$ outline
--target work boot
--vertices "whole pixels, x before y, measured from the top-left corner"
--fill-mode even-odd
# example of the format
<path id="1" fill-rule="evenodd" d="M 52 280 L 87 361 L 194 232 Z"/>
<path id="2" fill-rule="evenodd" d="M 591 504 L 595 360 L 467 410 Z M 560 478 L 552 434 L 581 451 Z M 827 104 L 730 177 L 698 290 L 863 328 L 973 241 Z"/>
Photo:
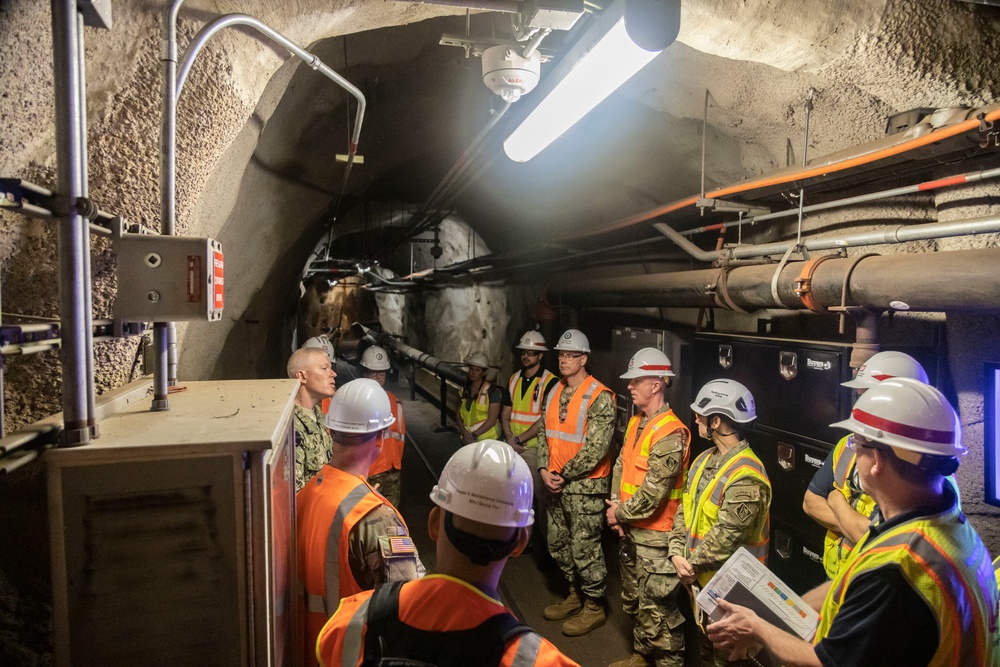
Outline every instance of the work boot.
<path id="1" fill-rule="evenodd" d="M 543 612 L 543 617 L 547 620 L 556 621 L 565 619 L 579 611 L 583 606 L 583 601 L 576 587 L 571 587 L 569 595 L 565 600 L 550 605 L 545 608 Z"/>
<path id="2" fill-rule="evenodd" d="M 609 665 L 609 667 L 651 667 L 652 664 L 646 656 L 635 651 L 632 655 L 625 659 L 614 662 Z"/>
<path id="3" fill-rule="evenodd" d="M 605 624 L 606 619 L 603 606 L 600 601 L 594 600 L 590 598 L 586 599 L 582 610 L 563 624 L 561 629 L 563 634 L 569 636 L 582 636 Z"/>

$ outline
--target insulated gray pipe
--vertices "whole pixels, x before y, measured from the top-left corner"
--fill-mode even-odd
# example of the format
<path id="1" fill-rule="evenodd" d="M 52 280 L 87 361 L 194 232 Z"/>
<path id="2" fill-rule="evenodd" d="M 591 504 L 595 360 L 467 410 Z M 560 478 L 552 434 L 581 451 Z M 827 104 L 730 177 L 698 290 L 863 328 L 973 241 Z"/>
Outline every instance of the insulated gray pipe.
<path id="1" fill-rule="evenodd" d="M 940 312 L 1000 312 L 1000 270 L 1000 248 L 868 257 L 859 262 L 850 277 L 847 304 L 869 308 Z M 707 288 L 717 283 L 719 269 L 701 270 L 598 279 L 579 279 L 567 276 L 549 286 L 546 296 L 549 301 L 579 307 L 707 307 L 720 306 Z M 727 290 L 734 304 L 747 311 L 783 307 L 772 295 L 770 287 L 777 264 L 732 267 L 727 277 Z M 817 266 L 812 278 L 812 297 L 823 307 L 839 306 L 844 276 L 853 260 L 849 258 L 828 260 Z M 778 282 L 778 297 L 792 309 L 805 309 L 801 299 L 794 291 L 802 262 L 790 262 L 782 268 Z"/>
<path id="2" fill-rule="evenodd" d="M 391 349 L 430 370 L 440 377 L 454 381 L 460 385 L 464 385 L 468 380 L 467 372 L 453 363 L 443 361 L 424 352 L 407 345 L 390 335 L 381 332 L 377 332 L 362 325 L 358 324 L 365 334 L 371 336 L 381 345 Z"/>
<path id="3" fill-rule="evenodd" d="M 835 236 L 807 239 L 801 245 L 812 251 L 882 244 L 891 244 L 970 235 L 1000 232 L 1000 217 L 991 216 L 966 220 L 897 226 L 893 228 Z M 706 251 L 699 248 L 678 232 L 664 223 L 657 223 L 652 226 L 673 241 L 682 249 L 694 258 L 706 262 L 713 262 L 724 256 L 734 259 L 744 259 L 768 256 L 781 256 L 790 248 L 796 245 L 793 241 L 756 245 L 739 246 L 721 251 Z"/>
<path id="4" fill-rule="evenodd" d="M 82 147 L 79 105 L 82 98 L 80 72 L 76 62 L 79 51 L 78 45 L 77 4 L 75 0 L 51 0 L 57 155 L 57 178 L 59 229 L 58 249 L 60 268 L 60 314 L 63 325 L 62 368 L 63 382 L 64 446 L 86 445 L 90 439 L 88 403 L 86 395 L 87 377 L 93 374 L 92 358 L 86 347 L 86 330 L 90 329 L 92 315 L 86 299 L 85 281 L 90 279 L 84 269 L 83 254 L 89 252 L 89 230 L 87 221 L 79 214 L 76 202 L 82 195 Z"/>

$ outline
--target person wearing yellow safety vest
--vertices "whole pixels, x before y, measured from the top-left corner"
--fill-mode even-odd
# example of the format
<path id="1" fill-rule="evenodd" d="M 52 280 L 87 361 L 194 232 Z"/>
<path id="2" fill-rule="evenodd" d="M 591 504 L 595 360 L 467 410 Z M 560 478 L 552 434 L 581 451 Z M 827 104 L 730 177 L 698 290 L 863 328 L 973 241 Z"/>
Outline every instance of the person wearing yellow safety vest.
<path id="1" fill-rule="evenodd" d="M 582 636 L 605 624 L 604 598 L 607 570 L 601 543 L 606 499 L 609 493 L 611 467 L 609 453 L 615 410 L 614 393 L 588 373 L 586 367 L 590 351 L 589 340 L 580 330 L 570 329 L 563 333 L 556 347 L 561 380 L 547 400 L 544 410 L 544 429 L 538 433 L 538 463 L 542 480 L 550 494 L 547 505 L 549 551 L 569 584 L 570 592 L 565 600 L 546 606 L 542 616 L 550 621 L 565 620 L 560 630 L 568 636 Z"/>
<path id="2" fill-rule="evenodd" d="M 377 489 L 395 507 L 399 507 L 401 467 L 406 431 L 403 409 L 393 392 L 385 391 L 390 401 L 392 415 L 395 420 L 389 427 L 380 452 L 368 472 L 368 482 Z M 376 380 L 384 390 L 390 364 L 388 353 L 380 346 L 372 345 L 363 352 L 360 361 L 366 378 Z"/>
<path id="3" fill-rule="evenodd" d="M 478 440 L 499 439 L 501 431 L 499 421 L 503 394 L 502 389 L 485 380 L 489 366 L 489 359 L 484 353 L 477 351 L 469 355 L 465 362 L 468 368 L 468 381 L 460 397 L 455 416 L 456 424 L 463 443 L 469 444 Z"/>
<path id="4" fill-rule="evenodd" d="M 509 445 L 493 439 L 463 446 L 449 459 L 431 493 L 432 508 L 428 518 L 428 532 L 436 547 L 436 572 L 413 582 L 388 584 L 344 599 L 321 633 L 316 652 L 324 667 L 354 667 L 384 664 L 447 667 L 579 667 L 519 620 L 502 605 L 497 587 L 506 562 L 526 548 L 533 519 L 531 477 L 526 465 Z"/>
<path id="5" fill-rule="evenodd" d="M 516 348 L 520 351 L 521 369 L 512 374 L 508 382 L 508 391 L 504 393 L 500 421 L 504 439 L 525 461 L 532 473 L 536 515 L 544 518 L 535 523 L 535 528 L 543 543 L 546 539 L 545 522 L 545 493 L 538 469 L 537 444 L 536 434 L 543 428 L 542 407 L 547 396 L 558 383 L 559 378 L 541 366 L 544 352 L 548 351 L 543 335 L 536 331 L 528 331 L 521 338 Z"/>
<path id="6" fill-rule="evenodd" d="M 691 464 L 681 506 L 674 518 L 669 551 L 680 581 L 688 587 L 694 600 L 698 592 L 738 548 L 744 547 L 761 562 L 766 562 L 769 542 L 769 510 L 772 493 L 770 483 L 763 464 L 750 447 L 746 436 L 757 416 L 753 394 L 742 384 L 733 380 L 720 379 L 709 382 L 701 388 L 691 408 L 695 414 L 700 436 L 710 440 L 715 445 L 699 455 Z M 714 650 L 704 634 L 700 634 L 700 650 L 704 664 L 729 665 L 726 656 Z"/>
<path id="7" fill-rule="evenodd" d="M 606 513 L 609 526 L 621 537 L 620 561 L 622 580 L 622 599 L 625 612 L 634 619 L 633 654 L 628 658 L 612 663 L 610 667 L 684 667 L 684 620 L 677 603 L 679 580 L 669 556 L 669 537 L 674 517 L 681 502 L 689 459 L 690 431 L 673 412 L 664 397 L 674 374 L 670 358 L 657 348 L 642 348 L 632 358 L 622 379 L 627 379 L 633 404 L 641 411 L 628 422 L 622 450 L 613 469 L 611 498 Z"/>
<path id="8" fill-rule="evenodd" d="M 296 517 L 297 575 L 299 584 L 298 613 L 299 642 L 296 653 L 299 665 L 315 665 L 316 643 L 320 630 L 337 608 L 342 598 L 390 581 L 416 579 L 425 573 L 405 523 L 397 510 L 368 483 L 365 477 L 393 421 L 388 396 L 375 380 L 361 378 L 344 384 L 332 399 L 326 422 L 334 438 L 333 456 L 296 496 Z"/>
<path id="9" fill-rule="evenodd" d="M 946 482 L 968 450 L 962 446 L 959 416 L 939 390 L 910 378 L 894 378 L 874 386 L 858 399 L 849 418 L 832 426 L 849 430 L 862 488 L 876 501 L 884 517 L 859 541 L 833 581 L 822 585 L 817 592 L 825 592 L 818 626 L 812 644 L 775 627 L 746 608 L 719 601 L 726 617 L 708 628 L 716 647 L 737 656 L 752 644 L 764 644 L 781 664 L 789 666 L 904 665 L 911 667 L 954 667 L 997 665 L 1000 660 L 1000 635 L 997 630 L 1000 599 L 990 556 L 974 528 L 961 511 L 953 485 Z"/>
<path id="10" fill-rule="evenodd" d="M 855 461 L 855 453 L 847 447 L 847 435 L 837 443 L 811 481 L 803 499 L 803 510 L 812 518 L 827 529 L 824 546 L 823 563 L 828 578 L 833 578 L 857 541 L 867 532 L 871 520 L 877 518 L 877 508 L 872 498 L 860 489 Z M 885 380 L 895 377 L 908 377 L 927 383 L 927 374 L 917 361 L 905 353 L 894 351 L 883 351 L 874 355 L 861 366 L 854 379 L 841 384 L 857 391 L 858 395 Z"/>

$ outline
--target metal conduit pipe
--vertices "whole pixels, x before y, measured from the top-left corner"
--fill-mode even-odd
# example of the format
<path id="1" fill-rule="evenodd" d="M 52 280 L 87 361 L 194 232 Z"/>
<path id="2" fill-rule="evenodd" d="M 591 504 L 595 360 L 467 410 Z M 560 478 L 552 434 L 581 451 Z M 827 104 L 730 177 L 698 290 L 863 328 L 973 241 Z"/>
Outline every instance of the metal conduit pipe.
<path id="1" fill-rule="evenodd" d="M 928 181 L 916 184 L 803 207 L 801 213 L 810 213 L 854 205 L 914 193 L 930 191 L 942 188 L 979 182 L 1000 177 L 1000 168 L 969 173 Z M 782 211 L 746 218 L 739 220 L 698 227 L 680 232 L 684 237 L 704 232 L 725 229 L 742 224 L 749 224 L 798 215 L 799 209 L 789 209 Z"/>
<path id="2" fill-rule="evenodd" d="M 219 17 L 204 26 L 194 37 L 188 47 L 178 73 L 176 27 L 178 14 L 184 0 L 174 0 L 165 10 L 162 30 L 163 102 L 161 125 L 161 234 L 170 235 L 175 234 L 176 168 L 176 112 L 177 102 L 191 67 L 197 55 L 211 37 L 220 30 L 235 25 L 244 25 L 255 29 L 307 63 L 311 67 L 336 83 L 358 101 L 343 180 L 345 186 L 356 156 L 366 105 L 365 97 L 360 90 L 313 55 L 258 19 L 244 14 L 231 14 Z M 155 360 L 153 410 L 169 410 L 167 395 L 169 385 L 176 384 L 177 373 L 176 329 L 174 323 L 154 323 L 154 342 Z"/>
<path id="3" fill-rule="evenodd" d="M 360 327 L 365 334 L 377 341 L 380 345 L 389 348 L 421 365 L 441 377 L 455 382 L 463 386 L 468 380 L 467 373 L 454 363 L 443 361 L 422 351 L 407 345 L 389 334 L 375 331 L 356 322 L 356 326 Z"/>
<path id="4" fill-rule="evenodd" d="M 478 9 L 503 13 L 511 13 L 515 14 L 521 12 L 521 3 L 515 0 L 409 0 L 421 4 L 426 4 L 459 7 L 470 9 Z"/>
<path id="5" fill-rule="evenodd" d="M 1000 259 L 1000 248 L 868 257 L 858 263 L 851 274 L 847 292 L 847 304 L 875 309 L 904 308 L 924 312 L 1000 312 L 1000 271 L 995 271 Z M 545 293 L 549 302 L 581 307 L 726 307 L 709 289 L 718 283 L 720 269 L 701 270 L 607 278 L 589 279 L 567 276 L 551 284 Z M 776 283 L 780 304 L 772 294 L 770 285 L 777 265 L 739 266 L 728 271 L 726 286 L 729 297 L 734 305 L 747 311 L 784 308 L 805 309 L 802 298 L 794 293 L 802 262 L 790 262 L 783 267 Z M 824 308 L 840 305 L 844 278 L 854 259 L 847 258 L 827 260 L 815 268 L 811 285 L 812 299 Z"/>
<path id="6" fill-rule="evenodd" d="M 60 271 L 60 310 L 64 328 L 62 353 L 64 434 L 63 446 L 86 445 L 90 439 L 88 404 L 86 395 L 87 377 L 93 374 L 92 358 L 86 347 L 86 330 L 90 328 L 92 315 L 84 284 L 90 277 L 84 273 L 84 254 L 89 252 L 89 224 L 79 213 L 75 202 L 82 196 L 82 139 L 81 116 L 77 108 L 82 98 L 80 72 L 76 62 L 79 53 L 78 40 L 82 38 L 78 31 L 77 18 L 78 7 L 75 0 L 52 0 L 53 63 L 57 149 L 57 190 L 60 194 L 58 248 Z"/>
<path id="7" fill-rule="evenodd" d="M 957 221 L 928 223 L 917 225 L 902 225 L 887 229 L 805 240 L 801 245 L 811 251 L 836 249 L 879 244 L 893 244 L 979 234 L 1000 232 L 1000 217 L 990 216 L 981 218 Z M 706 262 L 713 262 L 724 255 L 732 259 L 743 259 L 767 256 L 780 256 L 796 244 L 792 241 L 733 247 L 720 252 L 702 250 L 664 223 L 657 223 L 652 226 L 673 241 L 694 258 Z"/>

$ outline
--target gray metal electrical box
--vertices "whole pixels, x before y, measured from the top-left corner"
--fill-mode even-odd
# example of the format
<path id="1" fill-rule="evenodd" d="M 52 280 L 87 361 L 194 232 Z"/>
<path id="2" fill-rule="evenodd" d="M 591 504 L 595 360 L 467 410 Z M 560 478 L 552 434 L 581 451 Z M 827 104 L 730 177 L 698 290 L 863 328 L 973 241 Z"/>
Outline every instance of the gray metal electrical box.
<path id="1" fill-rule="evenodd" d="M 118 260 L 118 291 L 115 306 L 115 317 L 119 322 L 220 320 L 224 305 L 224 259 L 220 242 L 213 239 L 123 232 L 123 222 L 117 226 L 114 242 Z"/>

